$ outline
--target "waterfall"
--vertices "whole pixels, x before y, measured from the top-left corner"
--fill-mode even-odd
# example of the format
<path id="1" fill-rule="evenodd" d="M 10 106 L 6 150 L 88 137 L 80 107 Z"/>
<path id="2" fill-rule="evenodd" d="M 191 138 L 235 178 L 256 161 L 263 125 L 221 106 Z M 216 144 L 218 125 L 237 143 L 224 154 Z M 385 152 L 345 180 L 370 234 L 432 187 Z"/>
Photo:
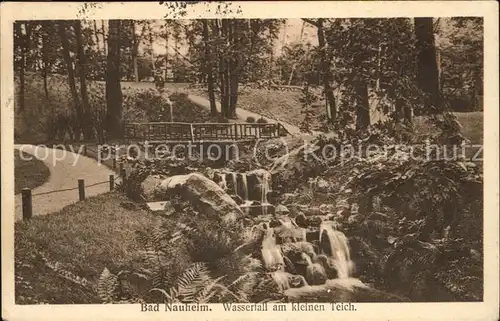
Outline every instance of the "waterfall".
<path id="1" fill-rule="evenodd" d="M 269 172 L 265 171 L 262 176 L 260 184 L 261 184 L 261 203 L 264 204 L 268 204 L 267 195 L 269 193 L 270 189 L 270 183 L 271 175 Z"/>
<path id="2" fill-rule="evenodd" d="M 264 205 L 270 204 L 269 203 L 267 199 L 267 194 L 269 193 L 270 187 L 270 183 L 271 175 L 269 172 L 265 171 L 262 176 L 260 184 L 261 186 L 261 203 Z M 262 209 L 262 214 L 265 215 L 267 214 L 267 210 L 268 210 L 267 206 L 263 206 Z"/>
<path id="3" fill-rule="evenodd" d="M 327 280 L 327 276 L 326 272 L 324 268 L 321 264 L 315 263 L 314 264 L 308 254 L 302 252 L 301 257 L 301 258 L 305 260 L 307 262 L 306 275 L 306 280 L 309 285 L 317 285 L 324 284 Z"/>
<path id="4" fill-rule="evenodd" d="M 277 284 L 281 291 L 284 291 L 289 289 L 290 287 L 289 278 L 289 274 L 283 271 L 277 270 L 279 271 L 272 272 L 271 275 L 272 278 L 276 284 Z"/>
<path id="5" fill-rule="evenodd" d="M 262 259 L 265 268 L 269 271 L 283 270 L 285 265 L 283 256 L 281 252 L 281 248 L 276 244 L 276 240 L 274 236 L 274 230 L 270 227 L 265 233 L 264 240 L 263 238 L 261 249 Z"/>
<path id="6" fill-rule="evenodd" d="M 247 182 L 247 178 L 246 173 L 242 173 L 241 175 L 242 179 L 242 183 L 243 189 L 244 200 L 245 202 L 249 200 L 248 186 Z"/>
<path id="7" fill-rule="evenodd" d="M 350 254 L 348 242 L 346 236 L 341 232 L 333 229 L 331 225 L 322 223 L 320 227 L 320 248 L 321 252 L 331 257 L 338 274 L 338 278 L 343 279 L 350 278 L 353 270 L 353 263 L 350 258 Z"/>
<path id="8" fill-rule="evenodd" d="M 238 190 L 237 177 L 237 173 L 233 172 L 231 172 L 232 180 L 234 191 L 234 195 L 238 195 Z"/>

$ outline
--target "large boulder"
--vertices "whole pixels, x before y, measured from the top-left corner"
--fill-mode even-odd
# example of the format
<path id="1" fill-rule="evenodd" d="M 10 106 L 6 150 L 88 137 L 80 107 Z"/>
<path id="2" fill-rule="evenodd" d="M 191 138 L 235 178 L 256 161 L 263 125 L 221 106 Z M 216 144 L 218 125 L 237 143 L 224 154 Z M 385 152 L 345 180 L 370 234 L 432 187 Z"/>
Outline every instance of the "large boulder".
<path id="1" fill-rule="evenodd" d="M 160 200 L 156 194 L 157 189 L 160 184 L 168 177 L 164 175 L 156 174 L 158 175 L 149 175 L 141 184 L 141 189 L 142 195 L 146 201 L 153 201 Z"/>
<path id="2" fill-rule="evenodd" d="M 283 156 L 275 160 L 268 170 L 272 173 L 272 181 L 273 185 L 272 189 L 281 191 L 282 192 L 290 192 L 294 191 L 296 187 L 304 183 L 310 177 L 315 177 L 322 173 L 327 168 L 325 161 L 315 155 L 320 149 L 320 147 L 314 143 L 310 144 L 305 144 Z"/>
<path id="3" fill-rule="evenodd" d="M 216 183 L 200 173 L 192 173 L 185 175 L 179 175 L 170 177 L 162 181 L 160 185 L 157 187 L 156 194 L 167 196 L 178 196 L 190 203 L 202 213 L 215 219 L 221 219 L 226 222 L 235 221 L 243 216 L 243 212 L 232 198 Z"/>

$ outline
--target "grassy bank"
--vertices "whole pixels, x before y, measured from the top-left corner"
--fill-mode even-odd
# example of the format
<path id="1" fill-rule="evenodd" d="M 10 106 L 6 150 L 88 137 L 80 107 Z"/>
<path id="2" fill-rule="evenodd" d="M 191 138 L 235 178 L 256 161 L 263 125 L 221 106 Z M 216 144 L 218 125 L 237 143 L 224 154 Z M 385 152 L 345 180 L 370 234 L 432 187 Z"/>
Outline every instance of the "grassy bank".
<path id="1" fill-rule="evenodd" d="M 22 188 L 28 188 L 32 189 L 41 185 L 49 179 L 50 175 L 50 171 L 48 167 L 41 161 L 37 159 L 33 156 L 29 154 L 17 150 L 16 149 L 14 153 L 15 183 L 14 189 L 16 194 L 21 192 Z M 27 160 L 26 158 L 31 158 L 31 160 Z"/>
<path id="2" fill-rule="evenodd" d="M 139 250 L 135 240 L 135 231 L 147 231 L 158 222 L 157 218 L 144 209 L 138 207 L 129 202 L 126 197 L 112 191 L 69 206 L 57 213 L 45 216 L 35 217 L 30 221 L 15 223 L 15 258 L 16 304 L 24 304 L 47 303 L 51 304 L 74 303 L 100 303 L 94 286 L 105 267 L 135 266 L 140 259 Z M 64 278 L 67 272 L 89 282 L 82 285 Z M 56 265 L 61 271 L 56 272 L 50 266 Z"/>
<path id="3" fill-rule="evenodd" d="M 300 127 L 304 119 L 304 115 L 302 112 L 302 105 L 300 101 L 301 92 L 297 91 L 288 91 L 261 89 L 247 87 L 241 90 L 238 94 L 238 107 L 270 118 L 286 122 Z M 462 134 L 469 139 L 472 144 L 482 144 L 483 138 L 483 112 L 456 112 L 455 114 L 462 126 Z M 314 112 L 311 118 L 311 124 L 312 128 L 319 128 L 325 122 L 326 110 L 323 105 L 310 109 Z M 416 133 L 428 134 L 430 130 L 434 130 L 430 124 L 426 117 L 416 117 L 414 122 Z M 206 90 L 200 89 L 188 89 L 188 91 L 207 97 Z"/>

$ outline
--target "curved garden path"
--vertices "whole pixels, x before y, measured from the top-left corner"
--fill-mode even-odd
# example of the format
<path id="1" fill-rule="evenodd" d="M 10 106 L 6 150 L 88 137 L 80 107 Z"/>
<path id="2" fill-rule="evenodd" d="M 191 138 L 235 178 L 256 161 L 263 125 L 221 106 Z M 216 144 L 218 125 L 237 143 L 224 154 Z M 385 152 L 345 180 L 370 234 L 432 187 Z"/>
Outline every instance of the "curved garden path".
<path id="1" fill-rule="evenodd" d="M 34 155 L 46 164 L 50 171 L 50 176 L 47 182 L 32 190 L 32 196 L 33 216 L 44 215 L 59 211 L 66 206 L 79 201 L 78 186 L 78 179 L 84 179 L 86 187 L 85 190 L 86 197 L 98 195 L 109 191 L 109 175 L 116 174 L 104 165 L 100 165 L 96 160 L 68 151 L 40 146 L 28 145 L 15 145 L 15 150 L 21 150 L 26 153 Z M 20 193 L 15 196 L 15 221 L 22 219 L 22 199 Z M 69 189 L 76 188 L 73 190 L 65 191 L 35 196 L 35 194 L 49 192 L 55 190 Z M 107 182 L 94 186 L 88 186 L 100 182 Z"/>
<path id="2" fill-rule="evenodd" d="M 281 123 L 290 134 L 295 135 L 300 134 L 301 132 L 300 128 L 294 125 L 281 121 L 269 118 L 259 114 L 240 108 L 236 108 L 236 114 L 238 118 L 235 122 L 239 122 L 244 121 L 249 117 L 256 119 L 262 118 L 266 119 L 269 123 Z M 207 109 L 210 109 L 210 105 L 209 101 L 205 98 L 197 95 L 191 94 L 188 91 L 188 99 L 192 102 Z M 216 102 L 217 108 L 220 112 L 221 107 L 219 102 Z"/>

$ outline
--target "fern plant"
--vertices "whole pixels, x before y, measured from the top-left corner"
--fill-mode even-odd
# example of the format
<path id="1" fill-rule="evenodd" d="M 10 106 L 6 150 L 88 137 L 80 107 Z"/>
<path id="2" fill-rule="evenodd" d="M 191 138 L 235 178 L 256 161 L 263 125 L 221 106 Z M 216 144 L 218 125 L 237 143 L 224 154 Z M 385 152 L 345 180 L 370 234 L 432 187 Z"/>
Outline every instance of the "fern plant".
<path id="1" fill-rule="evenodd" d="M 218 286 L 217 288 L 218 283 L 223 277 L 212 279 L 205 264 L 199 262 L 193 264 L 178 277 L 175 284 L 166 290 L 161 288 L 154 288 L 149 291 L 157 291 L 163 294 L 166 303 L 207 303 L 217 294 Z"/>
<path id="2" fill-rule="evenodd" d="M 114 303 L 117 299 L 117 289 L 119 284 L 117 275 L 113 274 L 106 268 L 104 268 L 103 272 L 102 272 L 98 281 L 98 294 L 103 303 Z"/>

